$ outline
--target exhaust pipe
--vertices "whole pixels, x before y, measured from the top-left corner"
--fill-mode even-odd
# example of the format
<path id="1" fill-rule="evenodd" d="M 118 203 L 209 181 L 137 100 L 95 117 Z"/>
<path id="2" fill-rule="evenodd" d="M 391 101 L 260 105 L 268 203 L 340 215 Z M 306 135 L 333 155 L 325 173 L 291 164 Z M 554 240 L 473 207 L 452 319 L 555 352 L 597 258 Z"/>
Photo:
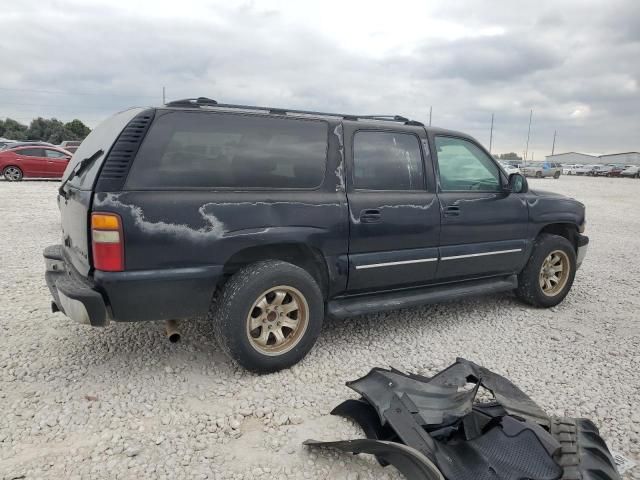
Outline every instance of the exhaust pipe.
<path id="1" fill-rule="evenodd" d="M 181 334 L 178 328 L 178 322 L 175 320 L 167 320 L 166 323 L 165 332 L 167 337 L 171 343 L 175 343 L 179 342 L 181 338 Z"/>

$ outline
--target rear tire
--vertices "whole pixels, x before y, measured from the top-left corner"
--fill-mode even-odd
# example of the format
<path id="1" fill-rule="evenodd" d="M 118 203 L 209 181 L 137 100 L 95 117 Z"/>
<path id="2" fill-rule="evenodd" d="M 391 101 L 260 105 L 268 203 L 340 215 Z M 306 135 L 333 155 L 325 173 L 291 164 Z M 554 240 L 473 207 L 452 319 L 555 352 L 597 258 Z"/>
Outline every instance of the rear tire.
<path id="1" fill-rule="evenodd" d="M 23 174 L 22 170 L 18 167 L 14 166 L 8 166 L 3 170 L 3 174 L 6 180 L 12 182 L 21 181 L 23 178 Z"/>
<path id="2" fill-rule="evenodd" d="M 324 316 L 324 301 L 320 288 L 312 276 L 304 269 L 283 261 L 269 260 L 245 266 L 232 276 L 223 289 L 212 309 L 211 315 L 217 340 L 224 352 L 233 360 L 248 370 L 263 373 L 272 372 L 290 367 L 300 361 L 312 348 L 320 333 Z"/>
<path id="3" fill-rule="evenodd" d="M 542 173 L 540 172 L 536 172 L 535 175 L 536 178 L 542 178 Z"/>
<path id="4" fill-rule="evenodd" d="M 559 179 L 560 175 L 560 172 L 556 172 L 554 175 L 554 179 Z"/>
<path id="5" fill-rule="evenodd" d="M 556 235 L 543 233 L 536 238 L 531 255 L 526 265 L 518 276 L 518 286 L 515 294 L 523 301 L 533 306 L 547 308 L 557 305 L 566 297 L 574 281 L 576 269 L 576 254 L 573 246 L 566 238 Z"/>

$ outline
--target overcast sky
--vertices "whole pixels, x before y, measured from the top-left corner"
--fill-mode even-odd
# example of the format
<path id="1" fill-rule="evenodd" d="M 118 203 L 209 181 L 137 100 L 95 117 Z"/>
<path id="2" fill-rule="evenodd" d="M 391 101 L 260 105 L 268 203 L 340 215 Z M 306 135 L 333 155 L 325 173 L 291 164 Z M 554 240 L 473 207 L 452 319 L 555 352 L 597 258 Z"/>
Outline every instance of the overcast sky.
<path id="1" fill-rule="evenodd" d="M 167 100 L 205 95 L 220 101 L 367 114 L 403 114 L 427 123 L 432 105 L 434 125 L 466 131 L 488 146 L 491 114 L 495 113 L 493 152 L 524 152 L 530 108 L 534 110 L 530 149 L 538 160 L 550 152 L 554 129 L 558 131 L 556 151 L 616 152 L 640 150 L 640 0 L 433 1 L 323 1 L 313 4 L 307 1 L 178 1 L 4 0 L 1 12 L 0 118 L 10 116 L 26 123 L 35 116 L 54 116 L 66 121 L 76 117 L 93 126 L 112 113 L 132 105 L 160 105 L 162 86 L 166 86 Z"/>

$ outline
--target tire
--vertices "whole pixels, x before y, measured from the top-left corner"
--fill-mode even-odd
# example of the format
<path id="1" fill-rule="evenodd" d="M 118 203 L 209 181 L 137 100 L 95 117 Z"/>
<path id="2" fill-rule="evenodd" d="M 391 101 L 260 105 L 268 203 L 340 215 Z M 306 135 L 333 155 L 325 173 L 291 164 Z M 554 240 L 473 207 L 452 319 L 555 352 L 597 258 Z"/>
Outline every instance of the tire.
<path id="1" fill-rule="evenodd" d="M 543 233 L 536 238 L 531 255 L 527 263 L 518 276 L 518 286 L 515 294 L 523 301 L 533 306 L 547 308 L 557 305 L 566 297 L 574 281 L 576 270 L 576 254 L 573 246 L 566 238 L 556 235 Z M 545 267 L 549 273 L 551 268 L 562 265 L 562 271 L 552 275 L 558 281 L 544 280 L 547 276 L 541 271 Z M 544 263 L 550 260 L 546 268 Z M 561 262 L 554 262 L 558 257 Z M 540 282 L 545 283 L 543 287 Z"/>
<path id="2" fill-rule="evenodd" d="M 3 174 L 6 180 L 12 182 L 17 181 L 21 181 L 23 178 L 23 172 L 19 167 L 15 166 L 8 166 L 3 169 Z"/>
<path id="3" fill-rule="evenodd" d="M 211 315 L 217 340 L 223 351 L 233 360 L 246 369 L 260 373 L 274 372 L 295 365 L 311 350 L 320 333 L 324 316 L 324 299 L 318 284 L 306 270 L 286 262 L 275 260 L 267 260 L 243 267 L 231 277 L 212 306 Z M 256 325 L 256 329 L 250 330 L 250 325 Z M 281 324 L 288 322 L 293 328 Z M 296 306 L 292 311 L 286 312 L 287 308 L 291 309 Z"/>
<path id="4" fill-rule="evenodd" d="M 560 172 L 556 172 L 553 177 L 555 179 L 559 179 L 560 177 Z"/>
<path id="5" fill-rule="evenodd" d="M 535 175 L 536 178 L 542 178 L 542 173 L 540 172 L 536 172 Z"/>

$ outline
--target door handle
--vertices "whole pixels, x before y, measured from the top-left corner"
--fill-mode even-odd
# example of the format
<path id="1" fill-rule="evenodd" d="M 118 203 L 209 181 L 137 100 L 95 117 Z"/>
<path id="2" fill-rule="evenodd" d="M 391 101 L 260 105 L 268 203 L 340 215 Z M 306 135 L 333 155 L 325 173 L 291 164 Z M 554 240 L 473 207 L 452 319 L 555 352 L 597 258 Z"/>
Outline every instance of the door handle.
<path id="1" fill-rule="evenodd" d="M 360 219 L 361 223 L 379 223 L 381 220 L 381 214 L 379 210 L 375 209 L 367 209 L 361 211 L 360 215 Z"/>
<path id="2" fill-rule="evenodd" d="M 451 205 L 444 208 L 444 215 L 447 216 L 459 216 L 460 214 L 460 207 L 456 205 Z"/>

